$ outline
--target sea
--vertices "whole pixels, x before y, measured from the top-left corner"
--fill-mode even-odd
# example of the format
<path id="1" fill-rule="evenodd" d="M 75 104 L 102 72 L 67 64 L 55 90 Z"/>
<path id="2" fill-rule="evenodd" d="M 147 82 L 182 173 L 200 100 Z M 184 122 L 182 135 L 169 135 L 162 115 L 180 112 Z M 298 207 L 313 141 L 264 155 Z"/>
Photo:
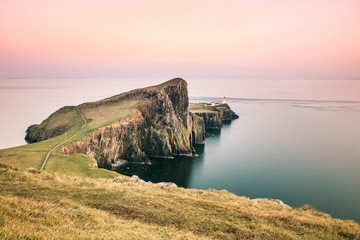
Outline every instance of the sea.
<path id="1" fill-rule="evenodd" d="M 266 198 L 279 199 L 291 206 L 298 207 L 308 204 L 339 219 L 352 219 L 360 223 L 360 80 L 245 80 L 229 79 L 192 80 L 188 81 L 191 102 L 208 102 L 221 99 L 225 95 L 230 106 L 240 117 L 225 126 L 215 136 L 207 138 L 205 145 L 196 146 L 198 157 L 160 160 L 153 160 L 153 165 L 126 164 L 118 168 L 118 172 L 130 176 L 134 174 L 147 181 L 158 182 L 174 182 L 180 187 L 189 188 L 226 190 L 240 196 L 252 198 Z M 88 79 L 4 79 L 0 81 L 0 108 L 2 109 L 0 117 L 0 149 L 26 144 L 24 138 L 27 127 L 32 124 L 39 123 L 63 105 L 76 105 L 89 101 L 94 101 L 137 88 L 160 83 L 166 80 L 112 79 L 98 80 Z"/>

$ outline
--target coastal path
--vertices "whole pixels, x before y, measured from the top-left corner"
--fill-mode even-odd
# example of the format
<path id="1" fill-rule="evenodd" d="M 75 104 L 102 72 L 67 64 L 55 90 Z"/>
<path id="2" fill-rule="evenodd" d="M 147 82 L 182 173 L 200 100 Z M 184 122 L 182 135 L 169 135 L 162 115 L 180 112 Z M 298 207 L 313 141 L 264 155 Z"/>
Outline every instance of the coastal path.
<path id="1" fill-rule="evenodd" d="M 87 124 L 87 122 L 83 115 L 82 114 L 77 106 L 75 106 L 79 114 L 82 118 L 84 122 L 84 125 L 73 135 L 71 137 L 60 143 L 50 150 L 47 154 L 40 169 L 41 170 L 43 170 L 48 160 L 51 153 L 60 146 L 65 143 L 69 141 L 73 138 L 78 135 L 81 130 L 84 129 Z"/>

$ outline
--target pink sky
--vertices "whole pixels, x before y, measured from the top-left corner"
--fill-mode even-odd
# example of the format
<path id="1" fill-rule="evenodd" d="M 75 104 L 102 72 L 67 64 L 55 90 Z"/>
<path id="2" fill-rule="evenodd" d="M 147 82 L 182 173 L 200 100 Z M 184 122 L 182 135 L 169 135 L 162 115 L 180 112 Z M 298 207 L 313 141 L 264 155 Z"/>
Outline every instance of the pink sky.
<path id="1" fill-rule="evenodd" d="M 360 0 L 272 0 L 226 0 L 222 1 L 202 0 L 192 1 L 138 0 L 130 1 L 108 0 L 88 0 L 84 1 L 64 0 L 59 1 L 39 0 L 0 0 L 0 78 L 32 77 L 59 78 L 63 77 L 78 78 L 117 78 L 121 77 L 140 78 L 174 77 L 179 76 L 186 78 L 283 78 L 287 79 L 310 78 L 360 78 Z"/>

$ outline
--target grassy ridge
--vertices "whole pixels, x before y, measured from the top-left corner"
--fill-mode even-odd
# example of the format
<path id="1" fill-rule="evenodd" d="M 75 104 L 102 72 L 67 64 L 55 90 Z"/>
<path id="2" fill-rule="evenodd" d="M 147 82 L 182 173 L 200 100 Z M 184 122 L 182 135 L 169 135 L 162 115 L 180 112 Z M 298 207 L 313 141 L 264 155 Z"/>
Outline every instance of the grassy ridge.
<path id="1" fill-rule="evenodd" d="M 48 119 L 44 120 L 40 125 L 43 129 L 53 129 L 62 126 L 68 129 L 64 134 L 44 141 L 18 147 L 0 150 L 0 162 L 6 163 L 21 169 L 32 167 L 39 169 L 48 151 L 63 141 L 76 133 L 83 124 L 83 120 L 77 111 L 75 107 L 67 106 L 50 115 Z M 95 107 L 91 107 L 91 103 L 85 103 L 80 106 L 80 110 L 88 121 L 87 125 L 71 142 L 77 141 L 99 128 L 129 117 L 137 111 L 139 100 L 127 100 L 110 104 L 106 104 Z M 116 173 L 102 169 L 95 169 L 91 167 L 94 160 L 80 154 L 76 155 L 66 156 L 56 152 L 51 155 L 45 168 L 45 170 L 51 173 L 58 172 L 62 174 L 67 174 L 71 176 L 90 177 L 114 177 Z"/>
<path id="2" fill-rule="evenodd" d="M 65 133 L 59 136 L 43 141 L 39 142 L 18 147 L 0 150 L 0 162 L 7 163 L 19 168 L 24 169 L 29 167 L 33 167 L 39 169 L 48 151 L 61 142 L 65 140 L 65 137 L 69 137 L 76 133 L 81 126 L 83 125 L 83 121 L 74 106 L 72 111 L 68 111 L 64 113 L 60 112 L 55 113 L 51 115 L 48 119 L 44 121 L 47 126 L 55 126 L 56 117 L 57 115 L 59 119 L 63 119 L 63 114 L 65 114 L 70 120 L 65 121 L 72 125 L 67 127 L 70 129 Z M 62 125 L 63 122 L 59 124 Z"/>
<path id="3" fill-rule="evenodd" d="M 239 197 L 226 191 L 185 189 L 181 188 L 161 187 L 153 184 L 141 185 L 136 185 L 131 182 L 130 178 L 121 176 L 110 179 L 82 179 L 34 171 L 30 172 L 19 171 L 6 165 L 0 165 L 0 238 L 44 238 L 61 239 L 84 238 L 151 239 L 263 239 L 360 239 L 360 226 L 352 221 L 344 221 L 332 218 L 327 214 L 321 213 L 309 207 L 286 209 L 275 203 L 265 200 L 256 202 L 244 197 Z"/>

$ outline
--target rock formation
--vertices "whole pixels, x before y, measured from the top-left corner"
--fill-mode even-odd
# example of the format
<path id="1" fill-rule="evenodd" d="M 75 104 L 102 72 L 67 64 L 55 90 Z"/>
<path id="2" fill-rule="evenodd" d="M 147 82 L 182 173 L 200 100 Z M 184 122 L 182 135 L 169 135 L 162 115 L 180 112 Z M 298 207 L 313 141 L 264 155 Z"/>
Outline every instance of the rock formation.
<path id="1" fill-rule="evenodd" d="M 235 119 L 239 118 L 239 116 L 231 110 L 228 104 L 223 104 L 223 103 L 215 105 L 211 105 L 207 103 L 194 103 L 190 104 L 190 112 L 194 114 L 203 118 L 206 132 L 208 133 L 214 130 L 219 130 L 223 127 L 223 123 L 228 123 Z"/>
<path id="2" fill-rule="evenodd" d="M 205 128 L 221 128 L 223 121 L 233 119 L 235 115 L 228 106 L 227 104 L 213 109 L 213 113 L 202 114 L 190 112 L 187 84 L 183 79 L 177 78 L 156 86 L 135 90 L 96 102 L 83 104 L 78 106 L 81 112 L 85 113 L 85 118 L 87 112 L 92 109 L 98 109 L 110 106 L 116 106 L 122 102 L 133 100 L 139 101 L 135 110 L 132 114 L 124 119 L 107 124 L 91 131 L 79 140 L 65 145 L 60 151 L 65 154 L 71 154 L 82 153 L 95 158 L 99 167 L 108 168 L 119 159 L 123 159 L 134 162 L 147 163 L 149 157 L 164 158 L 172 158 L 178 156 L 192 156 L 194 151 L 194 144 L 205 144 Z M 45 121 L 35 127 L 30 127 L 26 138 L 36 141 L 43 140 L 61 134 L 63 131 L 53 132 L 44 125 Z M 89 122 L 95 119 L 88 119 Z M 43 132 L 47 133 L 45 136 Z"/>

